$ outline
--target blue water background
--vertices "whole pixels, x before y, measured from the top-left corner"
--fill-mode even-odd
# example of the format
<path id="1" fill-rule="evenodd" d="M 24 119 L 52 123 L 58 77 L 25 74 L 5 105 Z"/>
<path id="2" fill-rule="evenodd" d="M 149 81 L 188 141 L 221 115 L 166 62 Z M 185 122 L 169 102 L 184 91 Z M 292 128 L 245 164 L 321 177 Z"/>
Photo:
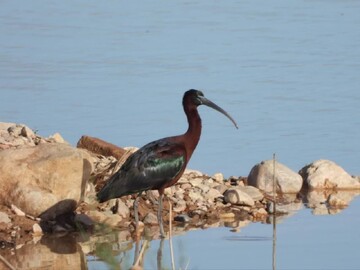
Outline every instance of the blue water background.
<path id="1" fill-rule="evenodd" d="M 25 123 L 45 137 L 59 131 L 73 146 L 84 134 L 97 137 L 121 146 L 141 146 L 150 141 L 167 136 L 180 134 L 186 130 L 187 124 L 181 105 L 182 94 L 189 88 L 202 89 L 206 96 L 229 112 L 239 123 L 239 131 L 224 116 L 206 107 L 199 108 L 203 123 L 203 135 L 188 167 L 210 174 L 221 172 L 226 176 L 248 174 L 253 165 L 276 154 L 278 160 L 296 171 L 312 161 L 323 158 L 335 161 L 351 174 L 360 175 L 360 15 L 360 1 L 254 1 L 245 1 L 93 1 L 2 1 L 0 11 L 0 121 Z M 334 219 L 309 217 L 309 212 L 301 212 L 283 225 L 283 252 L 279 251 L 285 269 L 307 269 L 302 256 L 312 256 L 303 252 L 314 245 L 313 252 L 328 251 L 330 261 L 319 260 L 329 269 L 340 269 L 333 262 L 349 262 L 348 269 L 359 268 L 358 260 L 352 257 L 360 238 L 358 231 L 353 228 L 359 221 L 357 216 L 349 214 L 348 209 Z M 252 249 L 248 242 L 234 242 L 222 240 L 222 234 L 228 229 L 214 229 L 198 233 L 192 232 L 182 238 L 187 251 L 199 258 L 211 258 L 213 248 L 198 247 L 198 254 L 192 247 L 200 244 L 206 237 L 213 245 L 219 243 L 224 251 L 219 263 L 232 262 L 248 249 L 269 259 L 271 241 L 260 242 L 265 248 Z M 256 225 L 247 227 L 258 235 L 269 234 L 271 226 Z M 309 244 L 300 242 L 306 240 L 313 221 L 316 225 L 317 236 L 323 239 L 311 238 Z M 195 269 L 207 268 L 215 259 L 201 265 L 193 257 L 189 264 Z M 255 269 L 270 269 L 269 261 L 263 262 L 255 256 Z M 341 243 L 340 249 L 333 253 L 334 242 L 328 243 L 335 235 Z M 234 269 L 237 264 L 229 263 L 226 267 Z M 326 229 L 329 223 L 340 227 Z M 358 200 L 354 211 L 360 210 Z"/>

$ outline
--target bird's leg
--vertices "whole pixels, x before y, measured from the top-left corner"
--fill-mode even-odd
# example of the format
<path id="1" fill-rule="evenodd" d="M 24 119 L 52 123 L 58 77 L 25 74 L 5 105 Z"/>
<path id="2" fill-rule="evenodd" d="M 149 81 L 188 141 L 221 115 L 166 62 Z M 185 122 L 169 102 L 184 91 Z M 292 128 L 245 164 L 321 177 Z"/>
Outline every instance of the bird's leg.
<path id="1" fill-rule="evenodd" d="M 138 208 L 138 202 L 141 196 L 142 192 L 141 190 L 137 196 L 133 204 L 134 211 L 134 215 L 135 221 L 136 231 L 137 231 L 139 227 L 139 223 Z"/>
<path id="2" fill-rule="evenodd" d="M 163 229 L 162 215 L 163 199 L 163 194 L 161 191 L 159 198 L 158 215 L 159 216 L 157 216 L 160 229 L 160 232 L 161 238 L 165 238 L 164 227 Z"/>
<path id="3" fill-rule="evenodd" d="M 164 243 L 164 239 L 162 239 L 161 238 L 160 243 L 157 253 L 157 269 L 160 270 L 165 269 L 162 266 L 162 256 Z"/>

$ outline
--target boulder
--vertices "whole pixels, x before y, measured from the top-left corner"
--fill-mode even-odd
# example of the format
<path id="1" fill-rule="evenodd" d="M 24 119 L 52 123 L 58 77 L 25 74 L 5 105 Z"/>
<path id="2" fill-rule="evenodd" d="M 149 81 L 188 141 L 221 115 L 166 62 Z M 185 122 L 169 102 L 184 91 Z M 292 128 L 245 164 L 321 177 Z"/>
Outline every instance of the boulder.
<path id="1" fill-rule="evenodd" d="M 301 169 L 299 172 L 303 178 L 307 186 L 311 189 L 360 189 L 360 182 L 357 177 L 353 177 L 349 174 L 341 167 L 334 162 L 329 160 L 318 160 Z"/>
<path id="2" fill-rule="evenodd" d="M 90 155 L 83 150 L 74 148 L 66 144 L 54 143 L 50 144 L 43 144 L 33 147 L 13 148 L 0 151 L 0 203 L 8 205 L 15 205 L 28 214 L 34 216 L 44 215 L 48 218 L 52 218 L 58 215 L 74 210 L 77 204 L 81 199 L 84 192 L 86 183 L 90 176 L 92 170 L 91 159 Z"/>
<path id="3" fill-rule="evenodd" d="M 301 176 L 284 165 L 276 161 L 275 162 L 275 174 L 276 188 L 276 192 L 285 193 L 298 193 L 301 189 L 303 184 L 303 180 Z M 256 187 L 266 192 L 273 192 L 273 174 L 274 170 L 273 165 L 273 160 L 267 160 L 260 163 L 254 166 L 251 170 L 247 180 L 249 185 Z"/>

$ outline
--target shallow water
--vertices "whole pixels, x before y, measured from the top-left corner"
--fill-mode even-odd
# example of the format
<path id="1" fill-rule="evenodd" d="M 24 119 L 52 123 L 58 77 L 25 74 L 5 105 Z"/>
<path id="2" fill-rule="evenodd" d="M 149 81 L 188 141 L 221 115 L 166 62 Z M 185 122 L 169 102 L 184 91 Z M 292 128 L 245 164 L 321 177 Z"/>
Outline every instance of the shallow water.
<path id="1" fill-rule="evenodd" d="M 247 175 L 253 165 L 276 154 L 277 159 L 296 171 L 316 159 L 323 158 L 335 161 L 351 174 L 359 175 L 360 145 L 360 90 L 360 34 L 360 3 L 356 1 L 239 1 L 148 2 L 140 5 L 130 2 L 102 2 L 96 1 L 43 3 L 30 1 L 21 3 L 11 2 L 2 3 L 0 11 L 0 121 L 24 123 L 46 136 L 59 131 L 74 146 L 81 135 L 95 136 L 122 146 L 140 146 L 154 139 L 182 133 L 186 130 L 186 122 L 181 106 L 182 93 L 189 88 L 202 89 L 207 97 L 226 109 L 237 121 L 240 127 L 237 131 L 225 117 L 207 108 L 200 108 L 203 124 L 202 139 L 188 167 L 210 174 L 222 172 L 226 175 Z M 360 237 L 354 225 L 358 219 L 354 213 L 360 209 L 358 199 L 343 214 L 322 218 L 312 218 L 305 209 L 279 226 L 279 238 L 283 233 L 288 235 L 279 240 L 279 267 L 293 269 L 316 268 L 338 268 L 339 264 L 346 264 L 342 269 L 360 268 L 353 255 Z M 243 268 L 266 269 L 271 268 L 271 241 L 227 241 L 226 237 L 233 234 L 226 229 L 212 229 L 189 233 L 175 238 L 191 256 L 189 265 L 192 270 L 208 268 L 207 259 L 219 255 L 213 264 L 215 268 L 242 268 L 238 260 L 250 260 Z M 243 233 L 269 237 L 270 225 L 251 225 Z M 335 255 L 325 259 L 324 247 L 342 243 Z M 155 241 L 151 243 L 151 250 L 156 249 L 159 242 Z M 260 261 L 261 255 L 268 258 Z"/>

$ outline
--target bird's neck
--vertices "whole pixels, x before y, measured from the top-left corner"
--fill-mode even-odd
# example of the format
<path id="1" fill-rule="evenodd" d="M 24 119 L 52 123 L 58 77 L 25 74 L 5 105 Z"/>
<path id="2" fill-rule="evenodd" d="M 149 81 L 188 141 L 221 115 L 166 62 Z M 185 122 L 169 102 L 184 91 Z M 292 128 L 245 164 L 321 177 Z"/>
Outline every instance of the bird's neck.
<path id="1" fill-rule="evenodd" d="M 196 107 L 188 109 L 185 112 L 187 117 L 188 123 L 189 124 L 187 132 L 185 134 L 185 143 L 187 151 L 188 160 L 189 160 L 199 141 L 201 133 L 202 126 L 200 117 Z"/>

